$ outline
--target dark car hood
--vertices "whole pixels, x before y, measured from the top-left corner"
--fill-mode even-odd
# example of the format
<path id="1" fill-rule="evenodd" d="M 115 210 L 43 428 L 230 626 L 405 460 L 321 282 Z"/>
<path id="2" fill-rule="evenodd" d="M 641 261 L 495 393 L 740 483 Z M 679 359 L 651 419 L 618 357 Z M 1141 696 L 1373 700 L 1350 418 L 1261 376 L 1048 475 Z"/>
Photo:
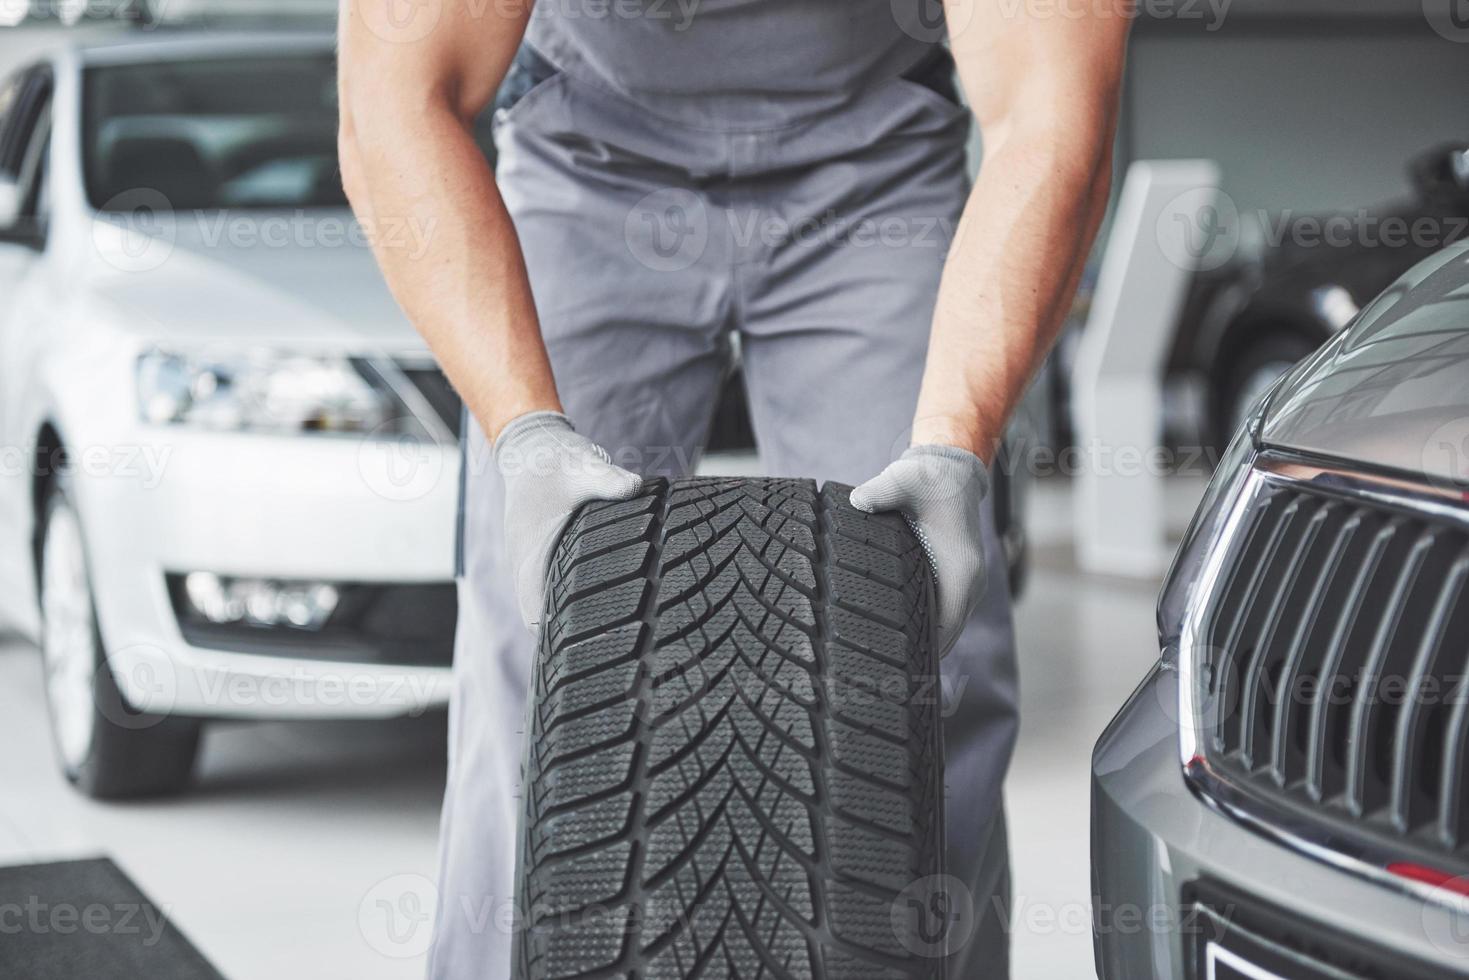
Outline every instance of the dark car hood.
<path id="1" fill-rule="evenodd" d="M 1468 242 L 1442 250 L 1413 268 L 1365 308 L 1350 327 L 1292 372 L 1271 399 L 1260 434 L 1262 444 L 1435 479 L 1469 482 L 1469 246 Z"/>

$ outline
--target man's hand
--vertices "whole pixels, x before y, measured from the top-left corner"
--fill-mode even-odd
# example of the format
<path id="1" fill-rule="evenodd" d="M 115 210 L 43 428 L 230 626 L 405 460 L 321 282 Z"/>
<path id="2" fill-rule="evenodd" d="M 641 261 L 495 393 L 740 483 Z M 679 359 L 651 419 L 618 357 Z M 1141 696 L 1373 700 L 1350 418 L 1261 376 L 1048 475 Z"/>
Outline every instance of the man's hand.
<path id="1" fill-rule="evenodd" d="M 971 452 L 953 446 L 932 444 L 911 447 L 884 471 L 852 492 L 851 505 L 865 512 L 897 511 L 903 514 L 919 538 L 934 571 L 938 608 L 936 640 L 940 657 L 949 653 L 986 586 L 986 570 L 981 531 L 981 514 L 991 481 L 984 463 Z"/>
<path id="2" fill-rule="evenodd" d="M 522 617 L 527 628 L 536 632 L 543 614 L 545 585 L 552 552 L 571 517 L 583 504 L 597 500 L 623 501 L 637 496 L 642 487 L 642 478 L 613 464 L 605 450 L 575 432 L 567 417 L 557 412 L 541 411 L 519 416 L 505 427 L 494 444 L 494 460 L 505 481 L 505 541 Z"/>

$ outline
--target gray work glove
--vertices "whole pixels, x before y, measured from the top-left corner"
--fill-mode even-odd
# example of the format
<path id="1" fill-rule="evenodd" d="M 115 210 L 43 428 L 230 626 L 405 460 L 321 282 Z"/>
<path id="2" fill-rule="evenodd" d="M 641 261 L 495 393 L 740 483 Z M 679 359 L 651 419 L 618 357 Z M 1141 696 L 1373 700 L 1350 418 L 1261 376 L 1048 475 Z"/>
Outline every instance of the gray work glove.
<path id="1" fill-rule="evenodd" d="M 545 584 L 553 550 L 569 520 L 583 504 L 598 500 L 618 501 L 631 499 L 641 493 L 642 478 L 613 464 L 607 451 L 575 432 L 569 418 L 557 412 L 540 411 L 520 416 L 508 424 L 496 439 L 492 454 L 505 483 L 505 543 L 522 619 L 529 630 L 537 631 L 543 614 Z"/>
<path id="2" fill-rule="evenodd" d="M 940 657 L 948 654 L 985 589 L 986 573 L 980 517 L 991 482 L 985 464 L 971 452 L 947 445 L 915 445 L 875 477 L 851 492 L 852 506 L 867 513 L 898 511 L 906 518 L 921 543 L 933 569 L 937 595 L 937 619 L 936 640 Z"/>

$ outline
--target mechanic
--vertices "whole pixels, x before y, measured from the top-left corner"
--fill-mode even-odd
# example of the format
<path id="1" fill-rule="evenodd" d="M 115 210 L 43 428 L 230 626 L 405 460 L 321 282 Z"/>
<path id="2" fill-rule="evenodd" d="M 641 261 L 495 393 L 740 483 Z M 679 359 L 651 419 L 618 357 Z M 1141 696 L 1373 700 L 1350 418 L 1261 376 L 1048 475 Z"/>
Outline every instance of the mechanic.
<path id="1" fill-rule="evenodd" d="M 946 707 L 947 869 L 972 890 L 979 923 L 950 976 L 1007 976 L 1008 857 L 1000 790 L 1017 729 L 1011 613 L 1004 569 L 984 575 L 985 557 L 1000 555 L 985 492 L 1005 423 L 1055 338 L 1106 206 L 1121 73 L 1132 6 L 1012 0 L 946 0 L 938 23 L 921 0 L 634 0 L 497 0 L 343 0 L 341 163 L 346 192 L 364 222 L 412 221 L 434 230 L 423 254 L 374 243 L 391 288 L 468 405 L 462 568 L 438 916 L 429 974 L 443 978 L 509 976 L 512 939 L 503 910 L 513 902 L 520 765 L 533 637 L 550 551 L 571 513 L 584 501 L 635 496 L 645 475 L 684 476 L 706 438 L 736 332 L 764 472 L 862 484 L 851 498 L 860 509 L 901 511 L 918 528 L 935 567 L 945 686 L 961 695 Z M 496 173 L 475 144 L 474 124 L 498 92 Z M 984 163 L 972 188 L 965 168 L 971 113 L 984 136 Z M 969 107 L 954 92 L 955 64 Z"/>

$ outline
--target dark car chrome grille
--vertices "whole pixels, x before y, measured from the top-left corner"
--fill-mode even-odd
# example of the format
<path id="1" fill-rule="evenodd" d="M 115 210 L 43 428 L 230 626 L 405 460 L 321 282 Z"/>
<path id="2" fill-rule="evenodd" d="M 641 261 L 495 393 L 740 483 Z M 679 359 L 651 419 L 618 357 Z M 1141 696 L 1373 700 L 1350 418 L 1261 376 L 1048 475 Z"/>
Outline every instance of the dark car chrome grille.
<path id="1" fill-rule="evenodd" d="M 1464 689 L 1469 666 L 1469 529 L 1450 505 L 1419 508 L 1336 486 L 1263 477 L 1255 484 L 1226 559 L 1200 612 L 1193 648 L 1202 752 L 1217 775 L 1296 811 L 1296 818 L 1344 825 L 1417 853 L 1469 865 L 1469 708 Z"/>

